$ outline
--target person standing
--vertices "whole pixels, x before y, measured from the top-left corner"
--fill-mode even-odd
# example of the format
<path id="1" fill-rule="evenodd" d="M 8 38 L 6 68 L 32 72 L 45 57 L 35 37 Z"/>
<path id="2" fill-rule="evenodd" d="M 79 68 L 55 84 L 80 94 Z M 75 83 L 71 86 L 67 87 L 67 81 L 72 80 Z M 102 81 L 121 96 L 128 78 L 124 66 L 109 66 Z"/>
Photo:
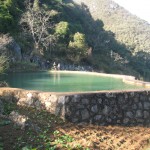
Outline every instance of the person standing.
<path id="1" fill-rule="evenodd" d="M 60 70 L 60 63 L 58 63 L 57 68 L 57 70 Z"/>
<path id="2" fill-rule="evenodd" d="M 56 63 L 54 61 L 53 65 L 53 69 L 56 70 Z"/>

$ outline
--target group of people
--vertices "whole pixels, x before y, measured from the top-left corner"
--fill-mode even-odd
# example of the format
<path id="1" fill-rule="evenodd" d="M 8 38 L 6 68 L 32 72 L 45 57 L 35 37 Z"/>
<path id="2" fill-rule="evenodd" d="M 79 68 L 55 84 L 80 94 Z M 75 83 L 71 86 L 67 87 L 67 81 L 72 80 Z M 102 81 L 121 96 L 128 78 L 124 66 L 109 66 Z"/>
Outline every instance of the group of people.
<path id="1" fill-rule="evenodd" d="M 60 70 L 60 63 L 56 64 L 54 61 L 53 65 L 53 69 L 56 70 Z"/>

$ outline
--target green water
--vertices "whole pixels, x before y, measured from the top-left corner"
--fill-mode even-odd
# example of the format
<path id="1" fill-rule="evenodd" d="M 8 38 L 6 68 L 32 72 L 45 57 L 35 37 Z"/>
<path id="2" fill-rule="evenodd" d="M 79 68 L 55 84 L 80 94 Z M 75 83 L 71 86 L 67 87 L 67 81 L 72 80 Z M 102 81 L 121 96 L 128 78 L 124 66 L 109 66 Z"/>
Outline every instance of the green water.
<path id="1" fill-rule="evenodd" d="M 57 73 L 43 72 L 36 72 L 32 73 L 10 73 L 4 76 L 6 82 L 7 81 L 9 83 L 10 87 L 21 88 L 31 90 L 36 90 L 52 92 L 70 92 L 77 91 L 75 92 L 86 91 L 90 91 L 109 90 L 118 90 L 133 89 L 137 89 L 142 87 L 127 84 L 123 83 L 121 79 L 117 79 L 109 77 L 103 77 L 92 75 L 78 74 L 68 73 L 70 74 L 55 72 Z"/>

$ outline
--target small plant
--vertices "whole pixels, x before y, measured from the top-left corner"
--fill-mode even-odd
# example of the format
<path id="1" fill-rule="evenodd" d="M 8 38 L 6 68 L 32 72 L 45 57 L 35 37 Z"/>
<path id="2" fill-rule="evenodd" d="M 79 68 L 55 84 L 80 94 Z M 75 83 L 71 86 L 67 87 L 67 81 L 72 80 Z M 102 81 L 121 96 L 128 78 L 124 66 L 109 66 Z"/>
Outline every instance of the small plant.
<path id="1" fill-rule="evenodd" d="M 60 132 L 57 130 L 56 129 L 53 133 L 54 135 L 58 135 Z"/>
<path id="2" fill-rule="evenodd" d="M 9 104 L 11 103 L 4 102 L 4 115 L 8 115 L 14 110 L 15 106 L 14 104 Z"/>
<path id="3" fill-rule="evenodd" d="M 3 126 L 8 125 L 12 122 L 9 120 L 4 120 L 0 122 L 0 126 Z"/>
<path id="4" fill-rule="evenodd" d="M 60 139 L 61 139 L 65 142 L 73 142 L 74 140 L 71 136 L 64 134 L 66 135 L 61 136 Z"/>
<path id="5" fill-rule="evenodd" d="M 58 130 L 52 130 L 53 125 L 55 125 L 55 121 L 59 124 L 61 119 L 56 117 L 53 115 L 46 115 L 49 113 L 42 111 L 40 111 L 40 112 L 35 109 L 32 108 L 32 109 L 21 107 L 19 107 L 18 111 L 21 114 L 27 113 L 26 114 L 33 122 L 33 126 L 30 126 L 26 128 L 25 132 L 19 131 L 21 130 L 20 127 L 14 125 L 12 121 L 3 120 L 1 121 L 0 119 L 0 127 L 10 124 L 10 125 L 5 127 L 9 127 L 8 128 L 12 126 L 16 132 L 17 133 L 19 133 L 15 139 L 14 142 L 13 149 L 18 150 L 41 150 L 39 149 L 48 150 L 53 150 L 60 149 L 71 150 L 75 149 L 80 150 L 88 150 L 90 149 L 86 149 L 79 144 L 78 143 L 74 144 L 75 142 L 73 137 L 67 134 L 65 134 Z M 8 105 L 9 104 L 5 102 L 4 104 L 5 114 L 8 114 L 13 110 L 17 108 L 18 108 L 15 104 L 14 107 L 12 104 Z M 0 150 L 3 150 L 5 145 L 5 143 L 3 147 L 3 143 L 6 141 L 1 141 L 1 137 L 0 140 Z M 35 132 L 34 124 L 35 125 L 40 128 L 39 132 Z M 36 117 L 39 116 L 40 116 L 40 118 Z"/>
<path id="6" fill-rule="evenodd" d="M 38 150 L 36 148 L 32 148 L 32 146 L 26 146 L 21 149 L 23 150 Z"/>
<path id="7" fill-rule="evenodd" d="M 53 132 L 54 135 L 56 139 L 54 140 L 53 144 L 57 146 L 57 145 L 61 145 L 61 147 L 70 149 L 71 147 L 70 148 L 69 143 L 74 141 L 74 139 L 70 136 L 66 134 L 65 135 L 61 135 L 59 131 L 57 130 Z"/>

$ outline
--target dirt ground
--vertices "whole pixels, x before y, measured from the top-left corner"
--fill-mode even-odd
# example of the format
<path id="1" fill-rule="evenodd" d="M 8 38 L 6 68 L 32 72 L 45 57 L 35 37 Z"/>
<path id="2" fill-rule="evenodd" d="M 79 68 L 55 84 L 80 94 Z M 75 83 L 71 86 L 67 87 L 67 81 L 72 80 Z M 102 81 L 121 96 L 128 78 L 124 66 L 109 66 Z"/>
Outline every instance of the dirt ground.
<path id="1" fill-rule="evenodd" d="M 112 126 L 97 126 L 84 124 L 80 124 L 76 125 L 68 122 L 65 122 L 61 119 L 47 112 L 43 111 L 39 111 L 32 108 L 27 108 L 13 107 L 18 113 L 27 116 L 29 119 L 29 125 L 22 129 L 7 118 L 8 114 L 12 108 L 9 107 L 5 115 L 0 117 L 0 150 L 53 150 L 57 149 L 64 150 L 79 150 L 77 149 L 86 150 L 150 150 L 150 128 L 144 127 L 137 127 L 139 126 L 134 127 Z"/>
<path id="2" fill-rule="evenodd" d="M 79 126 L 68 126 L 67 128 L 65 127 L 60 128 L 60 132 L 61 131 L 64 133 L 66 133 L 74 137 L 76 140 L 75 142 L 82 144 L 82 145 L 90 147 L 92 149 L 97 150 L 101 149 L 102 150 L 117 150 L 115 149 L 122 150 L 128 150 L 126 149 L 133 150 L 138 150 L 143 149 L 147 147 L 148 149 L 148 145 L 150 138 L 150 129 L 146 128 L 138 127 L 126 127 L 110 126 L 104 127 L 106 126 L 83 126 L 77 125 Z"/>

